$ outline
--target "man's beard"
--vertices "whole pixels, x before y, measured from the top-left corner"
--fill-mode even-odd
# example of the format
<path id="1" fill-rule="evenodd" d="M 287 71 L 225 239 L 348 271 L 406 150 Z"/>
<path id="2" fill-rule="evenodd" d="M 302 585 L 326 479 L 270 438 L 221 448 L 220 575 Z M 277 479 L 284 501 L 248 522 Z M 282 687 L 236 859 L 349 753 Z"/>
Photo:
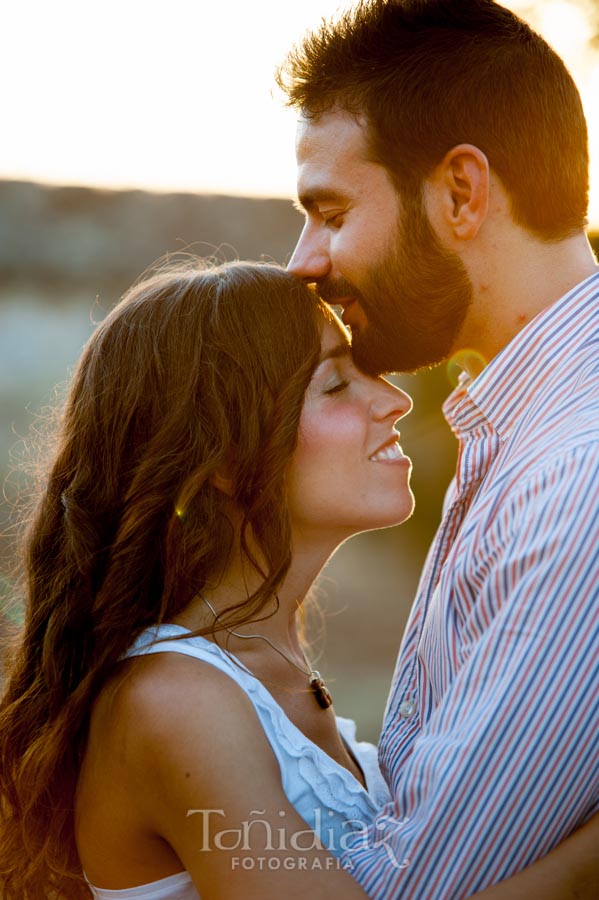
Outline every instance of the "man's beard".
<path id="1" fill-rule="evenodd" d="M 352 330 L 352 353 L 356 365 L 367 374 L 376 375 L 392 372 L 411 372 L 440 363 L 452 353 L 472 300 L 472 285 L 460 258 L 443 247 L 436 235 L 424 210 L 422 200 L 418 197 L 403 203 L 402 221 L 385 257 L 379 262 L 373 260 L 371 271 L 359 289 L 344 279 L 321 283 L 318 290 L 327 302 L 334 303 L 336 297 L 356 297 L 367 319 L 365 328 Z"/>

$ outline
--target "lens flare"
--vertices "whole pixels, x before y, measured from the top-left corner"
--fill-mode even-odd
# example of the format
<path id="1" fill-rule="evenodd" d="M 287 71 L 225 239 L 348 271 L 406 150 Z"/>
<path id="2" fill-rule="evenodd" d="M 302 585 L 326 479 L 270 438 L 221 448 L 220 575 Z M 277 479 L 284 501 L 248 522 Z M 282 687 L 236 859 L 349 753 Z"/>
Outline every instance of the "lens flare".
<path id="1" fill-rule="evenodd" d="M 474 379 L 480 374 L 488 362 L 481 353 L 471 348 L 462 348 L 455 353 L 448 361 L 446 367 L 447 376 L 451 384 L 455 387 L 458 385 L 461 373 L 465 371 Z"/>

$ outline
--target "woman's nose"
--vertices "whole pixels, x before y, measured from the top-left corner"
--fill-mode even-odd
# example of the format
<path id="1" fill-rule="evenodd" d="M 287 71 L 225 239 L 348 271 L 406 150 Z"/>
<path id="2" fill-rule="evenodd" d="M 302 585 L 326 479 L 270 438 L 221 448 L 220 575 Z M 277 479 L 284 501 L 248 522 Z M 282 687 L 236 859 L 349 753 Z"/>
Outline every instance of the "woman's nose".
<path id="1" fill-rule="evenodd" d="M 393 417 L 394 422 L 411 412 L 413 405 L 413 401 L 409 394 L 394 385 L 385 379 L 382 378 L 377 380 L 377 395 L 373 404 L 373 415 L 378 420 L 382 420 Z"/>
<path id="2" fill-rule="evenodd" d="M 328 242 L 325 235 L 314 227 L 310 222 L 306 222 L 287 268 L 289 272 L 308 282 L 317 282 L 329 275 L 331 268 L 331 264 L 328 249 Z"/>

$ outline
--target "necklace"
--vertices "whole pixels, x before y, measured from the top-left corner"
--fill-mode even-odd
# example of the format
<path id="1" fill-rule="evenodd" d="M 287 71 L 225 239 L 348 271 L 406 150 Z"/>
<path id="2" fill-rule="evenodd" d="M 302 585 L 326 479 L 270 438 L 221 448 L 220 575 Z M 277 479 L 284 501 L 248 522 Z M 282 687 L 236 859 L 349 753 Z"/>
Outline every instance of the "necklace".
<path id="1" fill-rule="evenodd" d="M 308 671 L 299 665 L 279 647 L 272 642 L 268 637 L 260 634 L 241 634 L 231 629 L 225 624 L 221 620 L 218 614 L 211 603 L 200 593 L 199 595 L 211 612 L 214 617 L 215 621 L 219 622 L 226 631 L 231 635 L 241 639 L 260 639 L 264 641 L 281 656 L 297 669 L 309 678 L 308 685 L 315 697 L 318 704 L 322 709 L 326 709 L 332 705 L 332 697 L 326 685 L 319 672 L 310 667 L 304 655 L 304 661 L 308 667 Z"/>

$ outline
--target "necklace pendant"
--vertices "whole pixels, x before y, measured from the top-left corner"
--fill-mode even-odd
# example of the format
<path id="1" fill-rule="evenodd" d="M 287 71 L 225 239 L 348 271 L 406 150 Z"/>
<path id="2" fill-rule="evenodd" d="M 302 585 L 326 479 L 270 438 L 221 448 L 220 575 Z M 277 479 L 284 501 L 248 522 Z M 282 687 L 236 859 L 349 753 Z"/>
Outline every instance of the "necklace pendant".
<path id="1" fill-rule="evenodd" d="M 326 709 L 332 705 L 332 696 L 320 674 L 317 670 L 313 670 L 310 674 L 309 685 L 319 705 L 322 709 Z"/>

